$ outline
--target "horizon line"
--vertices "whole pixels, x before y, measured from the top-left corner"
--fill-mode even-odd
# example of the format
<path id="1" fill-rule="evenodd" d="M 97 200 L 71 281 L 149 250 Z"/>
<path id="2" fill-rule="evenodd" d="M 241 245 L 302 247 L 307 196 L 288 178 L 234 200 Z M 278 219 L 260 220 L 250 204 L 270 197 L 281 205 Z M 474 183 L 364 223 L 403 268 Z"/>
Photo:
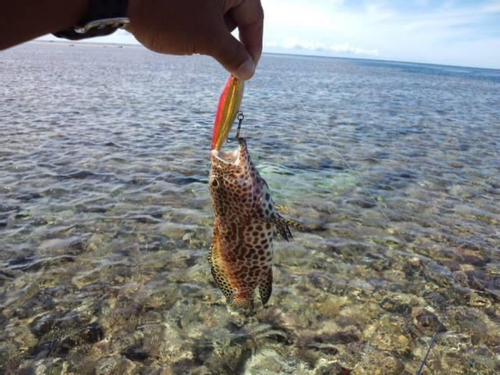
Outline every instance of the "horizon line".
<path id="1" fill-rule="evenodd" d="M 263 55 L 271 55 L 286 56 L 310 58 L 339 59 L 352 60 L 369 61 L 385 63 L 414 64 L 455 68 L 476 69 L 500 72 L 500 68 L 494 68 L 471 66 L 433 63 L 427 62 L 421 62 L 398 60 L 393 60 L 381 58 L 366 57 L 336 56 L 330 56 L 310 54 L 306 54 L 287 52 L 275 52 L 263 51 Z M 82 45 L 117 46 L 123 46 L 143 48 L 143 49 L 148 50 L 147 48 L 140 44 L 130 43 L 117 43 L 93 41 L 89 40 L 83 41 L 59 40 L 52 40 L 35 39 L 25 43 L 63 44 L 74 45 L 78 44 Z"/>

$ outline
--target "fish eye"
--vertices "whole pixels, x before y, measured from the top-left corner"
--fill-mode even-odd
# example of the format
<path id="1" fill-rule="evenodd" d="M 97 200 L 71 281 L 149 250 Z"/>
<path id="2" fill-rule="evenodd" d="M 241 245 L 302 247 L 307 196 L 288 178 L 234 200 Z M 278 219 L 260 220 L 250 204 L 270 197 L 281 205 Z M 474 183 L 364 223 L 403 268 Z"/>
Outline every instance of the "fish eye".
<path id="1" fill-rule="evenodd" d="M 212 187 L 213 187 L 217 188 L 219 185 L 219 183 L 217 179 L 214 179 L 211 183 Z"/>

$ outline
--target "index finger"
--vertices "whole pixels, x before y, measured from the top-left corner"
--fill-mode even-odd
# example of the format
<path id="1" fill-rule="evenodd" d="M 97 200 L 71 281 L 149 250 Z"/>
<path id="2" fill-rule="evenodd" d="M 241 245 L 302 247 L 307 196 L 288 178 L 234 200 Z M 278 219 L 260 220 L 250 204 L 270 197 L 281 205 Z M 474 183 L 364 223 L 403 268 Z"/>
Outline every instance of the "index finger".
<path id="1" fill-rule="evenodd" d="M 240 4 L 230 10 L 229 13 L 236 24 L 239 30 L 240 41 L 244 44 L 247 50 L 256 64 L 258 63 L 262 54 L 263 38 L 263 31 L 264 13 L 260 0 L 243 0 Z"/>

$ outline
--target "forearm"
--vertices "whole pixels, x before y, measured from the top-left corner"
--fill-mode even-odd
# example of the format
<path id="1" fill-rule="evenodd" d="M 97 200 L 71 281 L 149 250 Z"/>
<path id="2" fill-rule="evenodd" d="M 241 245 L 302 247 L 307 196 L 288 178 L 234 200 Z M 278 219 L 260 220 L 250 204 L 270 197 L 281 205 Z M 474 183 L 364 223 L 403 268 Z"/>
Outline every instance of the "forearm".
<path id="1" fill-rule="evenodd" d="M 2 50 L 49 33 L 57 32 L 75 25 L 84 18 L 87 13 L 88 4 L 88 0 L 0 0 L 0 50 Z"/>

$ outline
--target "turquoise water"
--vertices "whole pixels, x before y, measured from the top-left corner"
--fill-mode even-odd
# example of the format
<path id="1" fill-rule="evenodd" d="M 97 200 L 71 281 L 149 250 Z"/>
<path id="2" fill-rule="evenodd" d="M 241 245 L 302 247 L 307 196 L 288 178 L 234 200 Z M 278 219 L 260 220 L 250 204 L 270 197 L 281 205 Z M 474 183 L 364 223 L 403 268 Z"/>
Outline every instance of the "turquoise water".
<path id="1" fill-rule="evenodd" d="M 494 374 L 500 371 L 500 71 L 372 61 L 265 55 L 254 79 L 248 83 L 242 110 L 246 117 L 242 131 L 254 160 L 270 186 L 277 204 L 288 206 L 288 215 L 306 226 L 291 243 L 276 242 L 274 291 L 268 307 L 247 318 L 230 313 L 212 278 L 207 260 L 213 216 L 208 190 L 209 152 L 215 108 L 227 75 L 214 61 L 203 57 L 183 58 L 160 56 L 135 47 L 46 44 L 26 45 L 0 53 L 0 373 L 53 374 L 416 374 L 434 335 L 437 339 L 422 374 Z"/>

